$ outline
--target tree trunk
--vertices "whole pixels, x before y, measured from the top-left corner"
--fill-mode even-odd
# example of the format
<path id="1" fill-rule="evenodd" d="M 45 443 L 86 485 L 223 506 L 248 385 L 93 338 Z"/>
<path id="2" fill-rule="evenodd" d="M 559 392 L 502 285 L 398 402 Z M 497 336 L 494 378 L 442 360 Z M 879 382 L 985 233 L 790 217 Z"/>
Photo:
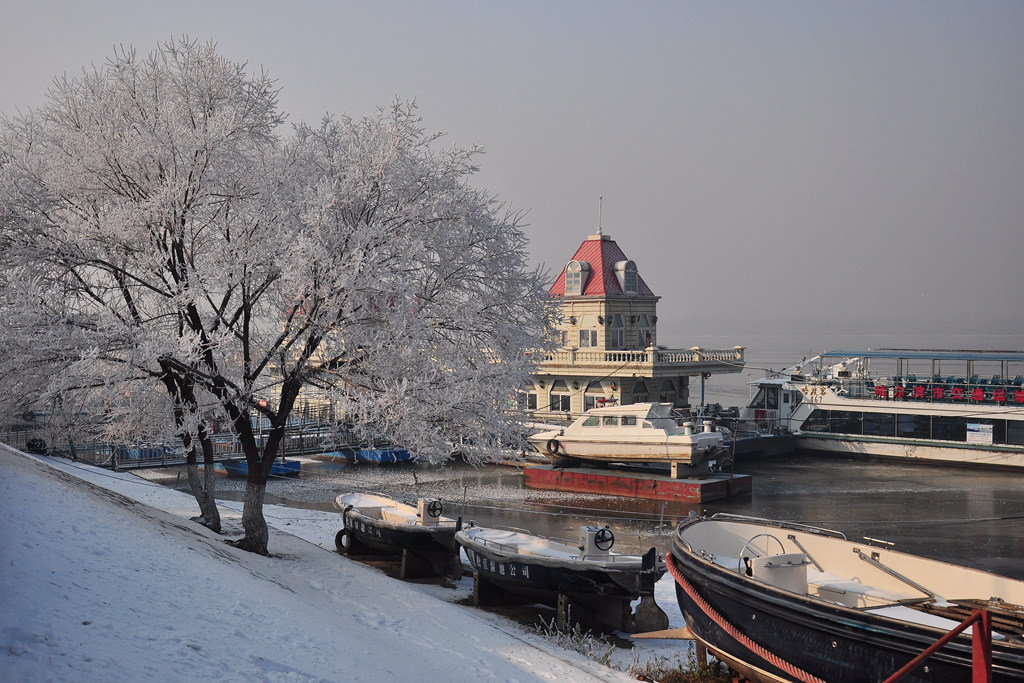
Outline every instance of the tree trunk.
<path id="1" fill-rule="evenodd" d="M 269 532 L 263 513 L 263 508 L 266 484 L 265 479 L 262 483 L 258 481 L 259 475 L 258 471 L 254 472 L 254 467 L 250 464 L 245 493 L 242 520 L 243 527 L 245 534 L 243 538 L 233 543 L 238 548 L 263 555 L 268 555 L 268 548 Z"/>
<path id="2" fill-rule="evenodd" d="M 186 437 L 184 440 L 188 449 L 186 460 L 186 469 L 190 488 L 200 507 L 200 515 L 192 519 L 217 533 L 221 533 L 221 522 L 218 508 L 215 499 L 215 487 L 214 456 L 212 444 L 208 438 L 199 438 L 203 450 L 204 474 L 202 481 L 199 475 L 195 443 Z"/>

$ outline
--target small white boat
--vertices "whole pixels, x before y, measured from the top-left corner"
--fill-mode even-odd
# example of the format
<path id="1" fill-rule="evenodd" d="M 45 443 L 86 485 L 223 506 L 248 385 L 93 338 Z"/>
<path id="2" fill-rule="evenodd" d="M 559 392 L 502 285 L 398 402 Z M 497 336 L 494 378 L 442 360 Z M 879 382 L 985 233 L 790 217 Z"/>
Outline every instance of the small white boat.
<path id="1" fill-rule="evenodd" d="M 481 584 L 534 601 L 558 607 L 558 624 L 563 627 L 568 619 L 577 619 L 563 612 L 575 605 L 594 619 L 578 618 L 578 622 L 599 622 L 627 632 L 660 630 L 667 628 L 668 618 L 653 600 L 654 585 L 666 570 L 654 547 L 642 555 L 621 554 L 611 551 L 615 537 L 609 527 L 581 526 L 579 543 L 534 535 L 524 530 L 469 526 L 455 534 L 475 571 L 474 593 L 480 605 Z M 635 614 L 631 614 L 631 602 L 640 597 Z"/>
<path id="2" fill-rule="evenodd" d="M 719 514 L 707 519 L 695 517 L 678 525 L 667 566 L 675 580 L 678 603 L 690 631 L 718 657 L 753 681 L 825 681 L 833 683 L 886 680 L 904 667 L 914 667 L 906 681 L 972 681 L 972 633 L 956 636 L 919 665 L 915 659 L 981 609 L 991 615 L 990 681 L 1024 681 L 1024 581 L 850 540 L 838 532 L 789 523 Z"/>
<path id="3" fill-rule="evenodd" d="M 337 533 L 335 541 L 338 551 L 348 555 L 385 554 L 402 556 L 401 578 L 450 574 L 461 575 L 461 565 L 455 535 L 462 525 L 461 517 L 453 519 L 444 516 L 441 501 L 434 499 L 418 499 L 416 507 L 381 495 L 358 493 L 337 495 L 333 505 L 341 512 L 344 527 Z"/>
<path id="4" fill-rule="evenodd" d="M 567 427 L 539 432 L 528 438 L 538 450 L 554 461 L 579 460 L 631 463 L 666 463 L 708 470 L 714 461 L 727 456 L 723 434 L 709 421 L 698 426 L 688 421 L 679 423 L 672 413 L 672 403 L 638 403 L 619 406 L 600 407 L 589 410 Z"/>

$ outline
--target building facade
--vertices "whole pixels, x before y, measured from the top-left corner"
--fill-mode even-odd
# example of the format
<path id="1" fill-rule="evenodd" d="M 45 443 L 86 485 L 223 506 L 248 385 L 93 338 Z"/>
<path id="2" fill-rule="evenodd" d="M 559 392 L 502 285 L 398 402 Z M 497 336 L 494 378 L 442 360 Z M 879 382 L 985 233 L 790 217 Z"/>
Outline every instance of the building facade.
<path id="1" fill-rule="evenodd" d="M 653 401 L 668 402 L 679 408 L 690 408 L 690 379 L 706 373 L 739 373 L 744 365 L 744 348 L 739 346 L 724 350 L 693 348 L 673 349 L 658 345 L 657 330 L 657 297 L 650 289 L 639 274 L 636 264 L 627 258 L 615 241 L 600 230 L 582 243 L 549 290 L 549 295 L 560 299 L 561 318 L 558 328 L 560 347 L 546 356 L 532 382 L 526 389 L 528 404 L 537 419 L 549 422 L 570 419 L 591 408 L 611 403 L 626 404 Z"/>

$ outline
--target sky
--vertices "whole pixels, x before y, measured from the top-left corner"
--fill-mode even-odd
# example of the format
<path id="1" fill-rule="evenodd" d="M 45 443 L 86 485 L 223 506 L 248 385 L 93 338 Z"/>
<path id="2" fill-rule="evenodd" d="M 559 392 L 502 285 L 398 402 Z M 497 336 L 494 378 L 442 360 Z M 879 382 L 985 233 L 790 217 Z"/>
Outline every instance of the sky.
<path id="1" fill-rule="evenodd" d="M 625 682 L 634 653 L 639 666 L 669 662 L 684 666 L 691 648 L 687 640 L 641 640 L 633 648 L 615 648 L 611 669 L 521 625 L 464 603 L 472 594 L 472 576 L 450 585 L 401 581 L 335 553 L 333 538 L 341 524 L 339 514 L 266 505 L 271 558 L 240 551 L 188 518 L 199 513 L 194 497 L 127 473 L 117 473 L 61 459 L 28 457 L 0 444 L 0 549 L 0 679 L 7 681 L 200 681 L 295 683 L 318 681 L 584 681 Z M 671 629 L 684 626 L 668 573 L 655 585 L 655 600 L 669 613 Z M 226 537 L 241 537 L 240 503 L 220 503 Z"/>
<path id="2" fill-rule="evenodd" d="M 532 260 L 557 273 L 600 222 L 659 297 L 658 343 L 684 348 L 715 339 L 719 346 L 756 346 L 771 334 L 811 340 L 824 334 L 922 338 L 938 349 L 983 335 L 988 348 L 1024 349 L 1024 124 L 1024 3 L 1016 2 L 342 2 L 40 2 L 5 7 L 5 38 L 0 44 L 0 110 L 7 115 L 42 104 L 53 77 L 105 61 L 119 44 L 149 53 L 159 42 L 183 34 L 217 43 L 223 55 L 278 78 L 281 107 L 291 122 L 317 122 L 326 113 L 362 116 L 398 100 L 416 100 L 427 130 L 446 132 L 448 144 L 485 147 L 475 183 L 524 213 Z"/>

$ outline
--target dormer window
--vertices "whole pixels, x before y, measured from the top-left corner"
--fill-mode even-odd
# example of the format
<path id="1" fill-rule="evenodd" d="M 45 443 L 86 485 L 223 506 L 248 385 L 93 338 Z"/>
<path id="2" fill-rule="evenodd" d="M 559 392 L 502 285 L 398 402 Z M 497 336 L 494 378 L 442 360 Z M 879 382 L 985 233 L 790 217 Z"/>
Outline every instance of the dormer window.
<path id="1" fill-rule="evenodd" d="M 573 260 L 568 263 L 565 269 L 565 293 L 567 296 L 582 295 L 590 272 L 590 263 L 583 261 L 579 261 Z"/>
<path id="2" fill-rule="evenodd" d="M 615 273 L 621 288 L 624 293 L 637 293 L 638 289 L 638 277 L 635 262 L 629 260 L 625 261 L 617 262 L 614 266 Z"/>

